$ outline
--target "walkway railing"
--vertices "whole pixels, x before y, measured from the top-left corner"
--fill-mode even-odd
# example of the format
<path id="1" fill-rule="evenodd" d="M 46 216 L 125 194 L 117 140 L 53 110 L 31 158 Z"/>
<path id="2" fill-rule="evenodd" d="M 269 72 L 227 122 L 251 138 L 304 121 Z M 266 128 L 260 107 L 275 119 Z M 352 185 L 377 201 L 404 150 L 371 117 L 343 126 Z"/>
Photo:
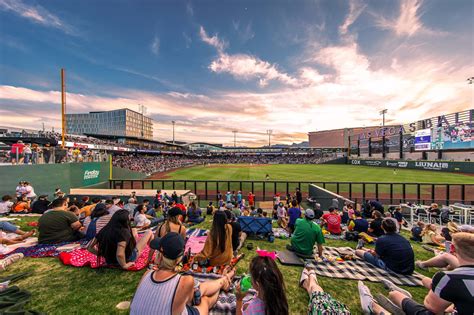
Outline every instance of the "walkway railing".
<path id="1" fill-rule="evenodd" d="M 283 197 L 289 193 L 293 195 L 297 187 L 300 189 L 305 200 L 308 196 L 308 184 L 315 184 L 361 204 L 365 199 L 377 199 L 385 203 L 404 203 L 408 202 L 422 204 L 426 204 L 434 202 L 447 205 L 457 203 L 474 204 L 474 184 L 426 183 L 395 183 L 373 182 L 334 182 L 312 181 L 283 181 L 275 180 L 263 181 L 241 180 L 190 180 L 168 179 L 150 179 L 136 180 L 114 179 L 109 181 L 109 188 L 114 189 L 139 189 L 190 190 L 197 195 L 199 199 L 212 201 L 217 200 L 218 191 L 223 195 L 228 191 L 242 191 L 245 200 L 248 193 L 253 192 L 256 201 L 272 200 L 277 193 Z"/>

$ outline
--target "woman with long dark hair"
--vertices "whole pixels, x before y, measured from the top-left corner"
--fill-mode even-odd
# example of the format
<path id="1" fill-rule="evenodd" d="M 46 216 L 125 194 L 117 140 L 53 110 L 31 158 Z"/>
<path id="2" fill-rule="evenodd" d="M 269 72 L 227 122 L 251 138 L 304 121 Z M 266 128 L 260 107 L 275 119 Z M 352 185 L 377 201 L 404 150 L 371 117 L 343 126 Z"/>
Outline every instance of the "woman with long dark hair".
<path id="1" fill-rule="evenodd" d="M 209 265 L 213 266 L 217 266 L 229 264 L 233 256 L 232 243 L 232 227 L 228 223 L 226 214 L 222 211 L 218 211 L 214 214 L 213 223 L 209 235 L 206 240 L 204 248 L 195 258 L 199 261 L 209 260 Z"/>
<path id="2" fill-rule="evenodd" d="M 246 294 L 242 294 L 240 286 L 238 286 L 236 294 L 237 298 L 237 304 L 236 315 L 252 315 L 261 314 L 272 315 L 274 314 L 285 315 L 289 314 L 289 310 L 283 277 L 278 267 L 272 258 L 256 256 L 252 260 L 249 267 L 250 271 L 252 286 L 257 292 L 256 296 L 246 304 L 242 305 L 243 298 Z"/>
<path id="3" fill-rule="evenodd" d="M 112 217 L 109 222 L 96 236 L 91 242 L 88 247 L 88 250 L 99 257 L 104 257 L 108 265 L 118 265 L 124 269 L 128 269 L 133 266 L 135 262 L 151 239 L 153 235 L 151 231 L 146 231 L 137 243 L 138 235 L 136 230 L 131 228 L 128 210 L 118 210 Z"/>

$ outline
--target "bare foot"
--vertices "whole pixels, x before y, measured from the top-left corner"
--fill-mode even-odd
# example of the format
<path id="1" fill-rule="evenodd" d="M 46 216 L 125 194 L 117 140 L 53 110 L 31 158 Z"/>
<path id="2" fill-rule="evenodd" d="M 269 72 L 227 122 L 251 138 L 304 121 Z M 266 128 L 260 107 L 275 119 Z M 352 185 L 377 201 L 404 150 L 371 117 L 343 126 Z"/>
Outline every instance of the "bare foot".
<path id="1" fill-rule="evenodd" d="M 27 232 L 21 236 L 21 240 L 22 238 L 23 240 L 35 234 L 36 232 L 36 230 L 32 230 L 32 231 Z"/>

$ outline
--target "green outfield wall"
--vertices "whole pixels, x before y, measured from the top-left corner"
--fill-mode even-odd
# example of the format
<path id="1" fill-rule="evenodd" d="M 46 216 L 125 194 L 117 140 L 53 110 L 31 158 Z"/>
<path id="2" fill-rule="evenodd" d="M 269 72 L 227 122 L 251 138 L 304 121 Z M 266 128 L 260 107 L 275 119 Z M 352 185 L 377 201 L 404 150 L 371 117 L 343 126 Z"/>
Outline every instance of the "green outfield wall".
<path id="1" fill-rule="evenodd" d="M 16 165 L 0 166 L 0 197 L 7 194 L 14 195 L 16 187 L 19 181 L 27 181 L 31 183 L 34 188 L 37 195 L 44 194 L 48 194 L 51 198 L 56 188 L 58 187 L 67 194 L 71 188 L 89 187 L 102 188 L 108 188 L 108 182 L 110 175 L 110 167 L 109 162 L 86 162 L 84 163 L 50 164 L 32 165 Z M 131 171 L 124 169 L 114 167 L 112 171 L 113 178 L 138 179 L 146 178 L 146 174 Z"/>

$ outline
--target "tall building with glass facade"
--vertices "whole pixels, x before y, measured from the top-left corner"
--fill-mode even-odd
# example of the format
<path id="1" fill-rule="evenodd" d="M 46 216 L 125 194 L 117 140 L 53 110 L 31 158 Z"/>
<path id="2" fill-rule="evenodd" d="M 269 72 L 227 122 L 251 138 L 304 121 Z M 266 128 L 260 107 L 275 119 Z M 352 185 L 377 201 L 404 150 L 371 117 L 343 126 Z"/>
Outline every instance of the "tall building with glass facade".
<path id="1" fill-rule="evenodd" d="M 80 114 L 66 114 L 66 129 L 68 134 L 82 135 L 86 134 L 114 136 L 133 137 L 142 138 L 152 140 L 153 138 L 153 126 L 152 119 L 130 109 L 119 109 L 119 110 L 92 112 Z"/>

